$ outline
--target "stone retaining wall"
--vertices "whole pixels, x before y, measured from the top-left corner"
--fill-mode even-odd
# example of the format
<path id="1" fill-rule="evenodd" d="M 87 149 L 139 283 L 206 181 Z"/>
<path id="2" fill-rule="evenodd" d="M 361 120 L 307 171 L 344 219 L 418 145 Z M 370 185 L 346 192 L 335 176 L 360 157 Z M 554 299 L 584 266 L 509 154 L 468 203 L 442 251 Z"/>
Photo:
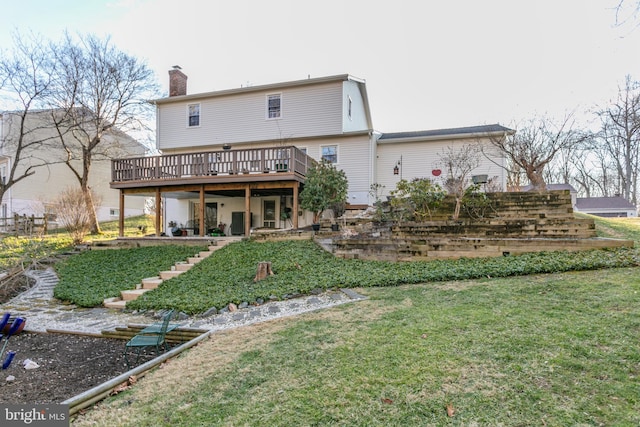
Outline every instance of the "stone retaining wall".
<path id="1" fill-rule="evenodd" d="M 473 219 L 464 210 L 457 221 L 450 220 L 447 213 L 453 212 L 454 201 L 450 198 L 445 200 L 438 211 L 432 217 L 432 221 L 417 223 L 387 224 L 373 224 L 369 219 L 344 219 L 342 233 L 334 234 L 330 245 L 324 244 L 337 256 L 346 258 L 377 259 L 400 261 L 424 259 L 499 256 L 529 252 L 564 250 L 572 251 L 619 247 L 633 247 L 633 241 L 597 238 L 594 220 L 574 218 L 570 193 L 566 191 L 552 191 L 543 193 L 529 192 L 487 194 L 492 201 L 491 208 L 485 210 L 485 217 Z"/>

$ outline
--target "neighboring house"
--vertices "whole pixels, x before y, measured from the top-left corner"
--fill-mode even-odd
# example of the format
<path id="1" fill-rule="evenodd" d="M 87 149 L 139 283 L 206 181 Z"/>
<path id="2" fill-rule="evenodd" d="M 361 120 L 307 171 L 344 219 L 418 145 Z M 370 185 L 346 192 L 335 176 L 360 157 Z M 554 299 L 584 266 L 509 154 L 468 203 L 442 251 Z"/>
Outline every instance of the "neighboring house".
<path id="1" fill-rule="evenodd" d="M 637 207 L 622 197 L 618 196 L 613 197 L 601 197 L 577 198 L 576 211 L 579 212 L 602 217 L 637 217 Z"/>
<path id="2" fill-rule="evenodd" d="M 429 131 L 393 133 L 374 132 L 365 82 L 348 74 L 187 95 L 187 76 L 177 67 L 170 71 L 170 96 L 155 101 L 157 108 L 157 147 L 163 154 L 159 156 L 114 161 L 112 187 L 121 191 L 123 204 L 137 196 L 154 196 L 161 215 L 156 219 L 156 230 L 168 230 L 174 222 L 196 235 L 205 235 L 221 224 L 226 225 L 225 234 L 248 234 L 251 228 L 298 228 L 311 224 L 312 214 L 299 209 L 298 196 L 304 187 L 306 171 L 314 160 L 326 159 L 345 172 L 349 181 L 348 202 L 350 208 L 364 208 L 374 203 L 371 188 L 375 183 L 383 187 L 382 195 L 388 195 L 399 180 L 426 177 L 443 184 L 449 170 L 439 159 L 445 147 L 461 147 L 465 144 L 478 143 L 483 145 L 485 154 L 472 174 L 483 176 L 501 189 L 505 187 L 504 158 L 495 152 L 489 143 L 490 138 L 503 136 L 514 131 L 499 125 L 491 125 Z"/>
<path id="3" fill-rule="evenodd" d="M 25 123 L 25 137 L 34 141 L 43 141 L 41 145 L 23 152 L 17 166 L 17 176 L 22 174 L 28 166 L 35 166 L 33 175 L 29 176 L 10 187 L 0 202 L 0 218 L 12 217 L 14 214 L 40 217 L 47 213 L 55 218 L 55 209 L 53 203 L 60 192 L 69 187 L 79 188 L 79 182 L 68 166 L 61 161 L 65 158 L 65 153 L 56 137 L 56 132 L 51 121 L 51 110 L 30 112 Z M 97 196 L 96 211 L 99 221 L 115 220 L 119 217 L 120 211 L 119 192 L 110 188 L 111 171 L 110 159 L 100 160 L 98 156 L 92 163 L 89 180 L 89 185 Z M 18 135 L 18 123 L 20 116 L 13 112 L 1 112 L 0 117 L 0 179 L 6 182 L 15 156 L 15 141 Z M 108 147 L 113 157 L 121 157 L 125 155 L 144 155 L 146 148 L 124 133 L 115 132 L 104 137 L 101 143 Z M 144 212 L 145 198 L 139 198 L 131 201 L 123 213 L 126 216 L 139 215 Z"/>
<path id="4" fill-rule="evenodd" d="M 572 204 L 573 208 L 576 209 L 577 199 L 577 190 L 570 184 L 546 184 L 546 190 L 551 191 L 558 191 L 567 190 L 570 192 Z M 521 187 L 521 191 L 533 191 L 534 187 L 531 184 Z"/>

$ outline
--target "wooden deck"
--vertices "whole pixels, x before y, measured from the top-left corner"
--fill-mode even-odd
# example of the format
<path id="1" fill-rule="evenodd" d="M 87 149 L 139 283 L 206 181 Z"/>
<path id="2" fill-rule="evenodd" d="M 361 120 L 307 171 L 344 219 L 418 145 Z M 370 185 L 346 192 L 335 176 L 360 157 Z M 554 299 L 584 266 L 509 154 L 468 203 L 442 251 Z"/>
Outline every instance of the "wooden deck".
<path id="1" fill-rule="evenodd" d="M 314 160 L 295 146 L 212 151 L 117 159 L 112 160 L 111 187 L 117 189 L 141 187 L 152 187 L 160 185 L 186 185 L 192 183 L 222 183 L 256 181 L 261 182 L 291 180 L 303 180 Z"/>

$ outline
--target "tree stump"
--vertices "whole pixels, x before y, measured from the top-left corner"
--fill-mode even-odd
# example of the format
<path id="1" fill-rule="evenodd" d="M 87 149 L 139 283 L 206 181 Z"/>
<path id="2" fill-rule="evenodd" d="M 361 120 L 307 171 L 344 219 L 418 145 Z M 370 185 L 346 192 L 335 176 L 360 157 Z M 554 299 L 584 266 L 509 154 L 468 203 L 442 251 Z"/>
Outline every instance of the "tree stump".
<path id="1" fill-rule="evenodd" d="M 271 262 L 259 262 L 258 264 L 256 276 L 255 276 L 253 281 L 256 282 L 263 279 L 267 277 L 267 276 L 274 275 L 273 270 L 272 272 Z"/>

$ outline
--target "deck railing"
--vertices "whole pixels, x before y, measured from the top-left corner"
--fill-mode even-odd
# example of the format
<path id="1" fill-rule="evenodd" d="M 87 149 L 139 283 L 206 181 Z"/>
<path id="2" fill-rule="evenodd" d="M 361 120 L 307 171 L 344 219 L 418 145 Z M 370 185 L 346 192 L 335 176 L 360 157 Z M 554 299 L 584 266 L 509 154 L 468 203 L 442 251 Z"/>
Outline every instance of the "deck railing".
<path id="1" fill-rule="evenodd" d="M 238 174 L 259 174 L 283 172 L 291 172 L 306 176 L 307 170 L 314 160 L 295 146 L 261 148 L 199 152 L 156 156 L 118 159 L 112 160 L 112 182 L 117 182 L 153 180 L 172 180 L 197 176 L 233 175 Z"/>

